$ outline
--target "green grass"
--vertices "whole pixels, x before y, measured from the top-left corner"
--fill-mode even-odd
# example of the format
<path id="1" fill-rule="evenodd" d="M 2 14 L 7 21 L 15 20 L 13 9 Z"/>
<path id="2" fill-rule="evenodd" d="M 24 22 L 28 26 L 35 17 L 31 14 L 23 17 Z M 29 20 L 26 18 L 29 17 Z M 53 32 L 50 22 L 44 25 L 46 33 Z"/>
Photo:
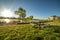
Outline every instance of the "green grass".
<path id="1" fill-rule="evenodd" d="M 55 20 L 53 21 L 48 21 L 44 23 L 47 23 L 48 24 L 60 26 L 60 20 Z"/>
<path id="2" fill-rule="evenodd" d="M 22 24 L 18 25 L 4 25 L 0 26 L 0 40 L 60 40 L 60 27 L 53 27 L 40 29 L 35 28 L 29 24 Z"/>

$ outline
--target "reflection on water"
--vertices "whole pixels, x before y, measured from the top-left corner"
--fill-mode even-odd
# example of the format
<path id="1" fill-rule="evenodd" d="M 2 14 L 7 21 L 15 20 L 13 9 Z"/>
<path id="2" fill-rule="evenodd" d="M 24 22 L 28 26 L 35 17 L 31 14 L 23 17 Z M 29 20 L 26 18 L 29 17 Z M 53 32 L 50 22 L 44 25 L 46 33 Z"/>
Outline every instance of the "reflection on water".
<path id="1" fill-rule="evenodd" d="M 4 19 L 5 22 L 8 23 L 10 22 L 10 19 Z"/>

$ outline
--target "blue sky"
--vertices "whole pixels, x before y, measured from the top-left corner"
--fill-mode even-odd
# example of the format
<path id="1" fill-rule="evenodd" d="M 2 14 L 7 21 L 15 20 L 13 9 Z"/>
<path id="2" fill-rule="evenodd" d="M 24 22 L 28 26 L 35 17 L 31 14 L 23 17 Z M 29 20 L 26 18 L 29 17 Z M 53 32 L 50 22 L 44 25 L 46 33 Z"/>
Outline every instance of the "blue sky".
<path id="1" fill-rule="evenodd" d="M 10 8 L 15 11 L 16 10 L 20 7 L 24 8 L 26 11 L 27 16 L 29 16 L 33 15 L 35 19 L 36 18 L 40 18 L 38 19 L 43 18 L 48 18 L 50 16 L 55 15 L 60 16 L 60 0 L 0 0 L 0 10 L 2 10 L 4 8 Z"/>

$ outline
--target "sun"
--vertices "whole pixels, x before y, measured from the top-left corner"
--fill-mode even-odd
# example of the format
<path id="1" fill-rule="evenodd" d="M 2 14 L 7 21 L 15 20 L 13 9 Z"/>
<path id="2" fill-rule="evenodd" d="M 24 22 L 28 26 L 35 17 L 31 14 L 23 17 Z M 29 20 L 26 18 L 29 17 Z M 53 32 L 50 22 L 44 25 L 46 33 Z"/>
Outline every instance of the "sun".
<path id="1" fill-rule="evenodd" d="M 4 17 L 13 17 L 13 11 L 12 11 L 9 9 L 5 9 L 1 11 L 1 15 Z"/>
<path id="2" fill-rule="evenodd" d="M 12 10 L 8 9 L 3 9 L 1 12 L 2 17 L 13 17 L 14 14 Z M 9 19 L 4 19 L 5 22 L 8 23 L 12 20 Z"/>

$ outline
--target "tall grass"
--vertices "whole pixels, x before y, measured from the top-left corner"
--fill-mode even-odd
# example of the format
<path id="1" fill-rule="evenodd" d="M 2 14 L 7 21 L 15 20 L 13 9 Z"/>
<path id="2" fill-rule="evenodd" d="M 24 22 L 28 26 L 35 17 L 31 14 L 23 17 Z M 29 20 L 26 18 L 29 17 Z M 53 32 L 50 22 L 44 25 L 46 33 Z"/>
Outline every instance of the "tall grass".
<path id="1" fill-rule="evenodd" d="M 48 28 L 38 29 L 35 28 L 29 24 L 23 24 L 19 25 L 6 25 L 0 26 L 0 40 L 60 40 L 60 34 L 59 36 L 60 32 L 59 30 L 60 30 L 60 29 L 56 28 L 58 27 L 54 27 L 54 28 L 52 27 Z M 60 28 L 60 27 L 59 26 L 59 28 Z M 57 31 L 58 31 L 58 32 L 57 33 Z"/>

